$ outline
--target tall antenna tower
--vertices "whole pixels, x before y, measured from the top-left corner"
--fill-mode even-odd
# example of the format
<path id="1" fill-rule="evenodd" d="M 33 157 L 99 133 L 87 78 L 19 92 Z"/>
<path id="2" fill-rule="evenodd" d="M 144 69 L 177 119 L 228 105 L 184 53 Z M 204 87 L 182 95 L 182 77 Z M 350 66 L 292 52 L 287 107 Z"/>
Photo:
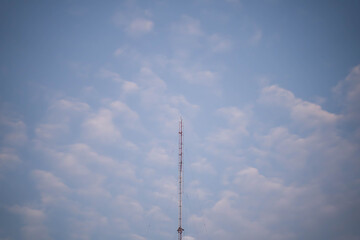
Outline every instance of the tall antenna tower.
<path id="1" fill-rule="evenodd" d="M 182 185 L 183 169 L 183 127 L 182 118 L 180 118 L 179 127 L 179 225 L 177 230 L 178 234 L 178 240 L 182 240 L 182 234 L 184 230 L 182 227 Z"/>

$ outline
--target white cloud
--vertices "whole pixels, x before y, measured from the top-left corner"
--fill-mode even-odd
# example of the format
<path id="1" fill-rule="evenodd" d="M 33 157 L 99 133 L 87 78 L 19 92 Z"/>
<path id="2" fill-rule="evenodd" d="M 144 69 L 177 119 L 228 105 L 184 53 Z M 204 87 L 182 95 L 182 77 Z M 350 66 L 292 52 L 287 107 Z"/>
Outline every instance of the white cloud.
<path id="1" fill-rule="evenodd" d="M 146 240 L 146 238 L 140 235 L 136 234 L 131 234 L 130 237 L 132 240 Z"/>
<path id="2" fill-rule="evenodd" d="M 83 102 L 78 101 L 74 99 L 62 99 L 55 101 L 50 107 L 50 109 L 60 110 L 78 112 L 85 112 L 89 110 L 90 108 L 88 104 Z"/>
<path id="3" fill-rule="evenodd" d="M 210 70 L 202 70 L 194 69 L 193 67 L 189 68 L 185 68 L 181 66 L 175 66 L 175 71 L 180 74 L 183 79 L 189 83 L 194 84 L 196 84 L 208 86 L 214 86 L 218 80 L 219 78 L 218 73 L 215 72 Z"/>
<path id="4" fill-rule="evenodd" d="M 137 77 L 137 81 L 139 89 L 138 93 L 140 96 L 140 102 L 142 107 L 149 113 L 148 117 L 152 120 L 155 120 L 159 127 L 160 127 L 159 131 L 167 134 L 171 133 L 172 129 L 176 128 L 180 116 L 189 117 L 194 116 L 198 110 L 198 106 L 189 102 L 183 95 L 169 95 L 166 90 L 167 90 L 167 86 L 164 80 L 154 72 L 151 68 L 147 67 L 142 67 Z"/>
<path id="5" fill-rule="evenodd" d="M 233 146 L 237 144 L 237 138 L 239 135 L 239 134 L 231 129 L 219 129 L 212 133 L 208 136 L 207 140 L 214 144 L 221 144 L 229 146 Z"/>
<path id="6" fill-rule="evenodd" d="M 175 161 L 174 159 L 170 158 L 170 157 L 165 149 L 161 147 L 153 147 L 147 154 L 147 160 L 155 166 L 161 166 L 159 167 L 167 166 L 175 164 Z M 173 159 L 174 161 L 172 161 Z"/>
<path id="7" fill-rule="evenodd" d="M 153 185 L 155 188 L 152 192 L 152 193 L 156 200 L 160 199 L 165 199 L 166 201 L 170 201 L 170 203 L 176 203 L 178 202 L 177 197 L 177 180 L 172 176 L 170 177 L 163 177 L 154 181 Z"/>
<path id="8" fill-rule="evenodd" d="M 128 34 L 136 36 L 145 34 L 151 32 L 154 26 L 154 24 L 151 20 L 142 18 L 139 18 L 135 19 L 130 22 L 125 29 Z"/>
<path id="9" fill-rule="evenodd" d="M 82 143 L 78 143 L 68 146 L 62 146 L 63 151 L 47 150 L 51 154 L 46 155 L 47 163 L 51 168 L 51 171 L 37 170 L 32 171 L 32 176 L 41 195 L 41 206 L 57 211 L 61 210 L 65 212 L 69 226 L 65 229 L 69 238 L 79 239 L 87 239 L 96 234 L 103 234 L 106 229 L 112 229 L 111 235 L 117 232 L 118 227 L 113 217 L 122 216 L 127 219 L 120 228 L 122 231 L 129 232 L 128 223 L 134 224 L 139 222 L 145 214 L 137 198 L 133 199 L 129 196 L 136 194 L 136 184 L 140 182 L 136 177 L 136 170 L 133 164 L 120 157 L 116 159 L 99 154 L 87 145 Z M 105 212 L 110 208 L 113 214 L 110 216 Z M 122 194 L 114 197 L 119 191 Z M 49 217 L 53 219 L 53 215 Z"/>
<path id="10" fill-rule="evenodd" d="M 105 172 L 106 175 L 111 175 L 115 174 L 129 180 L 137 181 L 135 174 L 135 170 L 133 165 L 128 162 L 123 160 L 121 161 L 117 161 L 113 158 L 101 155 L 96 152 L 86 144 L 78 143 L 79 144 L 74 144 L 70 146 L 70 152 L 68 156 L 75 160 L 78 163 L 86 167 L 86 165 L 96 167 L 97 172 Z"/>
<path id="11" fill-rule="evenodd" d="M 16 154 L 16 150 L 12 148 L 7 148 L 3 147 L 5 148 L 1 148 L 0 155 L 0 169 L 11 167 L 15 166 L 22 162 L 17 153 Z"/>
<path id="12" fill-rule="evenodd" d="M 139 88 L 137 84 L 133 82 L 129 81 L 124 81 L 122 88 L 125 93 L 132 93 L 138 91 Z"/>
<path id="13" fill-rule="evenodd" d="M 46 217 L 45 213 L 41 210 L 33 208 L 22 206 L 14 205 L 16 206 L 11 207 L 10 209 L 11 211 L 20 215 L 24 218 L 25 222 L 32 223 L 42 223 L 46 218 Z"/>
<path id="14" fill-rule="evenodd" d="M 137 85 L 139 89 L 137 93 L 139 94 L 141 106 L 148 114 L 149 120 L 155 120 L 160 131 L 167 134 L 171 133 L 172 129 L 177 127 L 180 116 L 188 117 L 190 118 L 196 114 L 198 110 L 198 105 L 191 103 L 182 95 L 172 95 L 167 93 L 167 86 L 165 82 L 158 74 L 148 67 L 142 67 L 136 79 Z"/>
<path id="15" fill-rule="evenodd" d="M 357 103 L 359 99 L 358 100 L 360 93 L 360 65 L 356 65 L 351 71 L 348 76 L 344 80 L 337 84 L 337 85 L 334 89 L 335 92 L 339 92 L 345 90 L 346 98 L 350 103 Z"/>
<path id="16" fill-rule="evenodd" d="M 33 170 L 32 173 L 38 184 L 39 189 L 46 191 L 51 191 L 59 193 L 60 192 L 65 192 L 69 191 L 69 189 L 58 177 L 54 176 L 51 172 L 40 170 Z"/>
<path id="17" fill-rule="evenodd" d="M 167 87 L 165 81 L 160 78 L 157 74 L 153 72 L 151 68 L 147 67 L 142 67 L 140 71 L 139 77 L 139 81 L 142 87 L 147 89 L 151 89 L 161 91 L 165 90 Z"/>
<path id="18" fill-rule="evenodd" d="M 238 144 L 239 137 L 248 135 L 247 124 L 248 126 L 249 113 L 241 110 L 236 107 L 226 107 L 220 108 L 216 111 L 216 114 L 226 119 L 228 123 L 228 128 L 220 128 L 215 131 L 209 135 L 207 139 L 212 145 L 214 144 L 216 145 L 221 144 L 227 146 L 233 146 Z"/>
<path id="19" fill-rule="evenodd" d="M 218 77 L 217 78 L 217 73 L 207 70 L 203 71 L 200 71 L 196 72 L 196 74 L 188 79 L 190 82 L 195 83 L 199 83 L 207 85 L 211 85 L 214 84 L 214 83 Z"/>
<path id="20" fill-rule="evenodd" d="M 232 42 L 228 39 L 225 38 L 218 34 L 211 34 L 213 35 L 209 36 L 210 47 L 212 51 L 217 52 L 224 52 L 230 50 L 232 46 Z"/>
<path id="21" fill-rule="evenodd" d="M 249 167 L 247 168 L 242 170 L 237 173 L 235 178 L 234 181 L 235 184 L 242 187 L 242 189 L 253 192 L 265 192 L 280 191 L 284 190 L 284 188 L 280 180 L 274 179 L 268 179 L 264 176 L 259 173 L 258 169 L 257 169 L 253 167 Z"/>
<path id="22" fill-rule="evenodd" d="M 178 125 L 179 119 L 181 115 L 180 109 L 167 104 L 161 104 L 157 109 L 157 114 L 156 119 L 161 126 L 161 129 L 163 133 L 169 133 L 174 129 L 176 129 Z M 166 101 L 166 97 L 165 100 L 163 101 Z"/>
<path id="23" fill-rule="evenodd" d="M 257 152 L 261 154 L 255 154 L 259 164 L 270 167 L 274 162 L 289 170 L 294 173 L 300 171 L 307 171 L 306 169 L 325 164 L 322 171 L 325 175 L 335 171 L 341 164 L 350 161 L 352 155 L 356 152 L 354 144 L 348 141 L 339 135 L 339 131 L 337 125 L 343 117 L 323 110 L 319 105 L 305 101 L 295 97 L 293 93 L 274 85 L 263 88 L 259 100 L 261 104 L 272 107 L 277 106 L 290 115 L 290 123 L 284 122 L 279 126 L 271 128 L 266 134 L 256 134 L 255 139 L 260 145 Z M 273 114 L 278 114 L 275 110 Z"/>
<path id="24" fill-rule="evenodd" d="M 120 232 L 124 235 L 130 231 L 129 224 L 133 225 L 141 222 L 145 214 L 140 203 L 137 198 L 131 198 L 131 195 L 136 195 L 138 179 L 136 177 L 136 171 L 135 167 L 132 163 L 125 160 L 123 155 L 118 157 L 118 159 L 102 155 L 97 152 L 88 145 L 82 143 L 78 143 L 68 146 L 61 146 L 62 152 L 51 149 L 46 150 L 51 154 L 46 155 L 47 164 L 51 167 L 51 171 L 35 170 L 32 172 L 32 176 L 41 195 L 41 206 L 57 211 L 62 210 L 67 217 L 66 221 L 69 225 L 65 230 L 70 239 L 86 239 L 98 234 L 103 235 L 107 230 L 111 229 L 110 236 Z M 118 216 L 123 216 L 126 220 L 121 221 Z M 108 208 L 112 213 L 110 217 L 107 212 Z M 115 224 L 120 222 L 124 225 L 121 226 Z M 117 195 L 120 191 L 122 195 Z M 68 187 L 65 182 L 69 184 Z"/>
<path id="25" fill-rule="evenodd" d="M 204 201 L 209 200 L 212 195 L 212 193 L 206 189 L 202 187 L 198 186 L 199 185 L 197 181 L 190 183 L 190 187 L 186 188 L 186 194 L 200 201 Z"/>
<path id="26" fill-rule="evenodd" d="M 113 142 L 120 139 L 121 135 L 120 131 L 115 125 L 113 121 L 113 114 L 110 110 L 106 109 L 100 109 L 98 113 L 96 114 L 91 115 L 83 124 L 84 133 L 85 137 L 90 138 L 94 140 L 98 140 L 100 142 Z"/>
<path id="27" fill-rule="evenodd" d="M 201 173 L 212 174 L 216 174 L 216 171 L 212 164 L 205 158 L 199 158 L 198 161 L 191 163 L 191 167 L 196 171 Z"/>
<path id="28" fill-rule="evenodd" d="M 99 77 L 106 79 L 110 79 L 115 82 L 120 82 L 120 83 L 124 81 L 120 76 L 118 73 L 102 68 L 99 73 Z"/>
<path id="29" fill-rule="evenodd" d="M 345 113 L 347 118 L 352 119 L 356 121 L 359 121 L 360 117 L 360 103 L 359 105 L 360 99 L 360 65 L 356 65 L 351 71 L 345 79 L 337 84 L 337 86 L 333 89 L 335 93 L 339 95 L 342 99 L 342 102 L 345 106 Z"/>
<path id="30" fill-rule="evenodd" d="M 220 53 L 225 52 L 231 49 L 233 44 L 229 38 L 224 36 L 219 33 L 207 33 L 201 28 L 201 24 L 199 20 L 188 16 L 182 16 L 180 20 L 172 25 L 173 35 L 173 43 L 175 44 L 178 55 L 191 56 L 192 54 L 192 49 L 202 49 L 211 53 Z"/>
<path id="31" fill-rule="evenodd" d="M 126 49 L 127 48 L 122 47 L 124 48 L 117 48 L 114 52 L 114 56 L 119 56 L 123 54 Z"/>
<path id="32" fill-rule="evenodd" d="M 70 190 L 70 188 L 64 184 L 61 180 L 52 173 L 47 171 L 39 170 L 32 170 L 32 175 L 36 182 L 37 187 L 41 193 L 42 197 L 42 202 L 45 204 L 49 204 L 58 202 L 62 200 L 64 200 L 64 194 L 68 193 Z"/>
<path id="33" fill-rule="evenodd" d="M 76 192 L 78 195 L 89 199 L 100 199 L 108 201 L 111 197 L 112 197 L 110 192 L 101 184 L 96 184 L 98 185 L 91 185 L 77 189 Z"/>
<path id="34" fill-rule="evenodd" d="M 159 206 L 154 206 L 147 212 L 147 216 L 148 215 L 155 221 L 167 222 L 171 220 L 162 210 Z"/>
<path id="35" fill-rule="evenodd" d="M 124 32 L 131 36 L 141 36 L 145 34 L 150 33 L 153 29 L 155 24 L 151 19 L 150 21 L 151 15 L 151 14 L 148 10 L 142 11 L 137 11 L 127 10 L 129 11 L 117 12 L 112 18 L 112 20 L 114 24 L 122 28 L 123 28 Z"/>
<path id="36" fill-rule="evenodd" d="M 263 36 L 262 30 L 260 29 L 256 29 L 253 34 L 250 38 L 249 40 L 250 44 L 254 45 L 258 44 L 261 40 Z"/>
<path id="37" fill-rule="evenodd" d="M 335 114 L 331 113 L 324 110 L 319 105 L 311 103 L 304 101 L 303 101 L 295 105 L 292 110 L 291 115 L 294 120 L 296 119 L 296 121 L 303 122 L 309 126 L 314 126 L 318 127 L 322 125 L 323 124 L 331 125 L 335 123 L 339 118 L 340 117 Z"/>
<path id="38" fill-rule="evenodd" d="M 200 26 L 200 21 L 188 16 L 182 16 L 180 22 L 177 23 L 173 25 L 173 30 L 178 34 L 182 34 L 196 36 L 201 36 L 203 33 Z"/>
<path id="39" fill-rule="evenodd" d="M 282 227 L 287 221 L 294 221 L 292 213 L 296 215 L 296 223 L 303 228 L 306 223 L 300 223 L 308 218 L 308 213 L 314 213 L 314 217 L 318 220 L 325 218 L 329 215 L 323 211 L 324 199 L 318 191 L 313 188 L 300 188 L 283 185 L 281 181 L 276 179 L 268 178 L 260 174 L 256 168 L 251 167 L 240 170 L 234 178 L 234 188 L 237 192 L 227 190 L 222 193 L 219 200 L 214 203 L 212 207 L 205 209 L 201 215 L 191 215 L 189 222 L 197 234 L 196 238 L 217 239 L 235 239 L 239 238 L 260 240 L 265 238 L 274 240 L 283 239 L 293 239 L 300 234 L 296 233 L 297 229 L 290 226 Z M 204 231 L 204 226 L 212 231 Z"/>
<path id="40" fill-rule="evenodd" d="M 246 127 L 248 123 L 248 118 L 250 117 L 246 115 L 250 114 L 243 111 L 242 111 L 236 107 L 222 107 L 224 108 L 219 108 L 216 112 L 218 115 L 224 118 L 233 126 L 240 129 L 239 131 L 243 132 L 245 135 L 247 132 Z"/>
<path id="41" fill-rule="evenodd" d="M 234 205 L 239 198 L 237 194 L 232 192 L 226 192 L 222 198 L 214 204 L 214 206 L 210 209 L 206 210 L 204 216 L 198 216 L 194 215 L 190 217 L 190 224 L 200 233 L 199 238 L 215 239 L 219 239 L 219 238 L 227 240 L 240 238 L 255 239 L 269 238 L 269 232 L 262 226 L 258 223 L 249 219 L 247 219 L 242 209 L 235 206 Z M 211 229 L 211 233 L 209 231 L 201 231 L 204 227 L 202 226 L 206 226 L 206 229 Z"/>
<path id="42" fill-rule="evenodd" d="M 84 209 L 80 206 L 77 207 L 81 209 L 76 209 L 77 214 L 68 220 L 69 224 L 69 228 L 68 233 L 69 239 L 90 239 L 92 236 L 100 234 L 100 235 L 104 235 L 106 232 L 102 230 L 105 229 L 109 226 L 108 218 L 104 216 L 100 213 L 93 209 Z"/>
<path id="43" fill-rule="evenodd" d="M 141 99 L 141 103 L 145 106 L 149 108 L 151 107 L 152 108 L 162 102 L 163 102 L 165 96 L 164 92 L 167 88 L 167 86 L 164 80 L 163 80 L 155 73 L 151 69 L 147 67 L 142 67 L 138 76 L 138 82 L 140 90 L 139 91 Z"/>
<path id="44" fill-rule="evenodd" d="M 195 240 L 197 239 L 191 236 L 184 236 L 183 239 L 186 240 Z"/>
<path id="45" fill-rule="evenodd" d="M 41 140 L 43 143 L 47 144 L 55 140 L 66 137 L 70 131 L 72 126 L 87 117 L 91 110 L 90 106 L 86 103 L 75 99 L 70 98 L 64 99 L 58 99 L 51 103 L 46 113 L 45 120 L 44 118 L 43 122 L 38 124 L 35 130 L 37 140 Z"/>
<path id="46" fill-rule="evenodd" d="M 293 170 L 301 168 L 305 166 L 307 159 L 310 153 L 311 145 L 313 142 L 311 138 L 302 138 L 294 134 L 289 133 L 288 129 L 283 127 L 277 127 L 270 130 L 269 134 L 264 136 L 258 136 L 258 139 L 262 145 L 262 150 L 266 150 L 268 152 L 265 156 L 264 161 L 269 161 L 270 156 L 274 158 L 275 160 L 280 162 L 286 166 L 292 168 Z"/>
<path id="47" fill-rule="evenodd" d="M 46 220 L 46 216 L 43 210 L 22 206 L 14 205 L 16 206 L 12 206 L 9 210 L 14 213 L 19 215 L 23 218 L 24 225 L 21 229 L 22 234 L 24 238 L 24 239 L 35 240 L 48 240 L 52 239 L 50 238 L 48 233 L 48 229 L 45 227 L 44 222 Z"/>
<path id="48" fill-rule="evenodd" d="M 58 99 L 49 110 L 54 116 L 48 122 L 46 116 L 27 114 L 33 110 L 28 108 L 25 115 L 31 119 L 12 121 L 15 134 L 3 134 L 5 146 L 0 148 L 0 166 L 20 162 L 20 156 L 25 158 L 18 172 L 26 175 L 30 172 L 35 184 L 24 192 L 7 195 L 8 200 L 19 195 L 26 198 L 15 200 L 34 203 L 36 207 L 16 206 L 11 209 L 24 220 L 23 238 L 43 239 L 48 237 L 45 224 L 51 227 L 58 226 L 65 239 L 91 239 L 101 236 L 105 239 L 169 239 L 176 235 L 176 228 L 170 229 L 168 225 L 176 225 L 178 191 L 177 186 L 177 131 L 179 116 L 183 114 L 185 123 L 185 154 L 189 162 L 190 172 L 201 173 L 185 177 L 186 188 L 184 198 L 188 195 L 192 198 L 189 206 L 184 203 L 184 211 L 194 215 L 189 218 L 184 213 L 184 223 L 191 225 L 186 230 L 184 240 L 212 239 L 308 239 L 297 232 L 325 231 L 330 236 L 333 229 L 349 230 L 346 225 L 357 222 L 359 178 L 358 171 L 358 144 L 345 140 L 347 132 L 335 128 L 340 116 L 327 111 L 320 105 L 297 98 L 292 92 L 277 86 L 263 87 L 259 101 L 264 108 L 276 105 L 290 115 L 290 121 L 269 127 L 266 117 L 251 118 L 260 113 L 240 108 L 241 102 L 233 102 L 234 106 L 218 108 L 213 119 L 211 112 L 223 103 L 239 98 L 235 96 L 207 100 L 207 86 L 217 88 L 223 75 L 221 71 L 231 71 L 225 63 L 212 66 L 218 60 L 214 54 L 231 50 L 235 42 L 228 36 L 205 31 L 219 26 L 206 25 L 214 21 L 219 25 L 231 22 L 232 17 L 217 13 L 208 8 L 202 8 L 201 19 L 209 15 L 213 17 L 202 29 L 200 21 L 190 17 L 183 17 L 179 25 L 173 26 L 178 32 L 177 37 L 185 37 L 184 45 L 163 47 L 164 56 L 152 56 L 153 49 L 134 49 L 143 45 L 138 39 L 131 43 L 135 48 L 113 48 L 110 53 L 118 57 L 103 61 L 109 69 L 101 69 L 96 77 L 101 78 L 89 91 L 95 90 L 96 94 L 75 93 L 82 83 L 88 84 L 94 80 L 78 82 L 76 89 L 70 90 L 80 99 Z M 133 36 L 146 34 L 156 30 L 150 16 L 126 16 L 122 26 L 125 32 Z M 357 83 L 360 70 L 356 67 L 341 87 L 344 93 L 346 101 L 355 113 L 358 98 Z M 134 131 L 128 127 L 127 122 L 136 122 L 141 120 L 146 126 L 146 132 Z M 252 40 L 256 45 L 263 41 L 263 31 L 255 32 Z M 351 213 L 353 219 L 332 215 L 338 211 Z M 224 151 L 217 155 L 207 148 L 225 147 Z M 126 1 L 121 7 L 131 5 L 137 9 L 138 1 Z M 32 149 L 35 143 L 42 147 L 43 156 Z M 325 221 L 318 214 L 330 215 L 331 224 Z M 107 92 L 109 83 L 101 85 L 108 80 L 117 88 Z M 35 96 L 32 102 L 41 102 L 42 96 Z M 155 8 L 159 11 L 164 6 L 161 0 Z M 189 55 L 179 53 L 185 45 Z M 163 228 L 170 236 L 161 235 L 159 229 Z M 179 79 L 190 82 L 179 87 Z M 235 160 L 229 164 L 227 155 L 232 155 Z M 200 99 L 201 107 L 193 103 L 194 99 Z M 30 137 L 36 134 L 34 141 L 28 141 L 27 131 Z M 17 178 L 9 170 L 6 177 Z M 161 23 L 165 30 L 172 23 Z M 319 224 L 323 224 L 327 227 L 317 231 Z M 167 41 L 169 35 L 158 32 Z M 18 141 L 27 144 L 17 148 Z M 8 186 L 3 191 L 16 190 Z M 125 140 L 127 135 L 135 143 Z M 328 131 L 319 131 L 324 125 Z M 304 132 L 299 125 L 308 127 Z M 128 148 L 139 150 L 131 153 Z M 153 226 L 145 224 L 148 219 Z M 14 225 L 13 232 L 20 229 Z M 50 234 L 57 233 L 51 228 Z M 195 158 L 204 155 L 208 158 Z M 23 182 L 19 175 L 18 183 Z M 31 192 L 34 185 L 37 191 Z M 64 89 L 55 89 L 61 93 Z M 117 97 L 111 98 L 113 92 Z M 122 76 L 132 78 L 126 80 Z M 339 219 L 344 220 L 338 225 Z"/>
<path id="49" fill-rule="evenodd" d="M 134 223 L 138 223 L 140 221 L 144 219 L 145 214 L 144 210 L 142 206 L 138 201 L 123 195 L 118 195 L 115 200 L 115 203 L 118 208 L 118 210 L 122 215 L 123 216 L 130 220 Z"/>
<path id="50" fill-rule="evenodd" d="M 64 124 L 40 124 L 35 130 L 35 132 L 38 138 L 45 140 L 48 140 L 53 139 L 63 134 L 68 132 L 68 126 Z"/>
<path id="51" fill-rule="evenodd" d="M 81 177 L 84 179 L 91 176 L 91 172 L 81 161 L 81 159 L 79 159 L 74 155 L 69 153 L 63 152 L 57 152 L 53 150 L 48 150 L 50 154 L 49 154 L 51 158 L 54 162 L 55 167 L 59 168 L 61 171 L 68 172 L 70 179 L 71 177 L 74 183 L 76 181 L 76 177 Z M 92 179 L 95 180 L 95 178 Z"/>
<path id="52" fill-rule="evenodd" d="M 289 109 L 291 116 L 292 120 L 302 126 L 312 127 L 333 126 L 337 121 L 341 117 L 333 113 L 328 112 L 322 109 L 321 106 L 295 97 L 293 93 L 285 89 L 279 87 L 275 85 L 274 85 L 263 88 L 259 100 L 260 103 L 268 105 L 271 104 L 281 106 Z"/>
<path id="53" fill-rule="evenodd" d="M 77 78 L 86 79 L 89 77 L 91 68 L 89 64 L 87 63 L 72 61 L 69 64 L 70 68 L 71 68 L 73 73 L 75 74 Z"/>
<path id="54" fill-rule="evenodd" d="M 123 115 L 127 120 L 131 122 L 135 122 L 138 121 L 139 117 L 137 113 L 134 111 L 128 106 L 123 102 L 119 101 L 115 101 L 110 104 L 111 108 L 115 110 L 117 112 Z"/>
<path id="55" fill-rule="evenodd" d="M 138 91 L 139 90 L 139 86 L 134 82 L 125 80 L 121 77 L 119 73 L 115 72 L 103 68 L 101 69 L 100 70 L 98 75 L 100 78 L 109 79 L 110 79 L 115 82 L 120 83 L 122 84 L 121 88 L 123 92 L 123 93 L 128 94 L 134 93 Z M 120 50 L 118 49 L 116 52 L 117 56 L 118 55 L 120 54 Z"/>
<path id="56" fill-rule="evenodd" d="M 43 149 L 50 164 L 52 168 L 52 172 L 42 171 L 34 171 L 33 176 L 36 181 L 37 186 L 40 191 L 43 204 L 49 204 L 59 206 L 68 205 L 73 206 L 76 202 L 69 200 L 80 197 L 98 201 L 107 202 L 112 199 L 112 191 L 107 182 L 108 178 L 118 181 L 123 184 L 116 185 L 118 189 L 122 189 L 123 193 L 128 193 L 129 186 L 123 183 L 134 184 L 140 183 L 141 179 L 137 179 L 135 166 L 129 162 L 122 159 L 114 159 L 110 157 L 102 155 L 96 152 L 86 144 L 79 143 L 64 147 L 64 151 L 60 152 L 50 149 Z M 71 185 L 67 187 L 59 177 Z"/>
<path id="57" fill-rule="evenodd" d="M 181 107 L 182 106 L 183 106 L 188 109 L 192 111 L 195 111 L 199 109 L 200 108 L 199 105 L 193 104 L 189 102 L 188 101 L 185 97 L 184 95 L 178 95 L 176 96 L 172 96 L 170 97 L 170 101 L 173 105 Z"/>
<path id="58" fill-rule="evenodd" d="M 2 125 L 7 128 L 6 129 L 5 133 L 1 136 L 3 137 L 3 142 L 7 145 L 16 146 L 20 146 L 24 144 L 25 144 L 28 139 L 26 131 L 26 126 L 24 122 L 20 120 L 10 119 L 4 117 L 0 117 L 0 125 Z"/>

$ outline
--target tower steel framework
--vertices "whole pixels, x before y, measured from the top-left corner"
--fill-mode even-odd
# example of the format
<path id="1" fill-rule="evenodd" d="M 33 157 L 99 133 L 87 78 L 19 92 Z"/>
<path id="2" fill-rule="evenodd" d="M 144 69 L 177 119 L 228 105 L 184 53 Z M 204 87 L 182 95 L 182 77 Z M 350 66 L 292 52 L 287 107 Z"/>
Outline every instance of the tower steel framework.
<path id="1" fill-rule="evenodd" d="M 178 240 L 182 240 L 182 234 L 184 230 L 182 227 L 182 194 L 183 188 L 182 190 L 183 178 L 183 123 L 182 118 L 180 118 L 179 127 L 179 183 L 178 181 L 179 187 L 179 224 L 177 231 L 178 233 Z"/>

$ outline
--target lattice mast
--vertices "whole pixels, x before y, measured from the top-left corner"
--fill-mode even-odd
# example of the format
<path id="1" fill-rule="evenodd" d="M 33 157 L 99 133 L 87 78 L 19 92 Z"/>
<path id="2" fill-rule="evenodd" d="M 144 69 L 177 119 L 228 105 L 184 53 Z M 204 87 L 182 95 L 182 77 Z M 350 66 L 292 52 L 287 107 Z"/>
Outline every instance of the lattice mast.
<path id="1" fill-rule="evenodd" d="M 182 187 L 183 181 L 182 183 L 183 173 L 183 127 L 182 118 L 180 118 L 179 127 L 179 183 L 178 181 L 179 187 L 179 225 L 177 230 L 178 234 L 178 240 L 182 240 L 182 234 L 184 230 L 182 227 Z"/>

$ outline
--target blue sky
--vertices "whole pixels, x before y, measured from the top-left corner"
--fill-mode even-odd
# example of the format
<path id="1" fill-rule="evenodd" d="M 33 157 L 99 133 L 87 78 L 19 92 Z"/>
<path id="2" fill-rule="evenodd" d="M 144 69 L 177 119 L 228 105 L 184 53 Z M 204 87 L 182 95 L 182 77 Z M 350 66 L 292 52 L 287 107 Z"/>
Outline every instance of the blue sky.
<path id="1" fill-rule="evenodd" d="M 360 44 L 360 1 L 291 1 L 277 0 L 247 1 L 227 0 L 163 1 L 67 1 L 55 2 L 45 1 L 1 1 L 0 6 L 0 197 L 0 239 L 60 240 L 65 239 L 117 239 L 144 240 L 177 238 L 177 193 L 178 123 L 181 115 L 184 120 L 184 187 L 183 214 L 184 240 L 226 239 L 329 239 L 354 240 L 360 238 Z"/>

